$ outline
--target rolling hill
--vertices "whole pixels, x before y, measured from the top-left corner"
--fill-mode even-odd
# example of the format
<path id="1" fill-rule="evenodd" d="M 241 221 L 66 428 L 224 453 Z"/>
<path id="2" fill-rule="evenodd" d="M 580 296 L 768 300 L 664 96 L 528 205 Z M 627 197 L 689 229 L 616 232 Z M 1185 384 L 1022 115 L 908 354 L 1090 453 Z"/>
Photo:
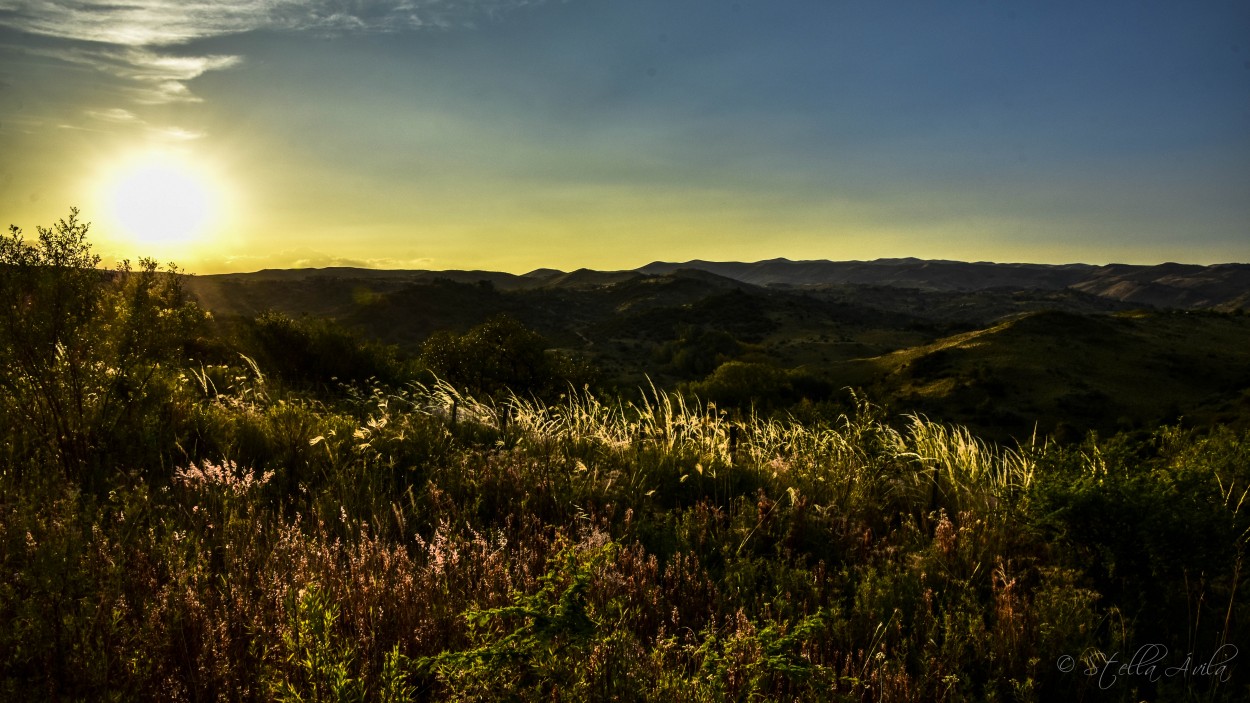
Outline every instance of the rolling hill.
<path id="1" fill-rule="evenodd" d="M 1085 315 L 1048 311 L 1021 315 L 990 327 L 948 337 L 871 359 L 874 396 L 887 399 L 893 407 L 928 413 L 981 429 L 983 434 L 1027 436 L 1034 424 L 1044 433 L 1094 429 L 1106 432 L 1185 419 L 1199 424 L 1241 422 L 1250 412 L 1250 316 L 1202 312 L 1139 312 L 1110 315 Z"/>
<path id="2" fill-rule="evenodd" d="M 1184 417 L 1194 422 L 1243 422 L 1250 412 L 1250 318 L 1243 313 L 1250 296 L 1250 267 L 1244 265 L 1070 266 L 974 263 L 905 259 L 868 262 L 793 262 L 781 259 L 747 264 L 694 261 L 681 264 L 654 263 L 635 271 L 537 270 L 524 275 L 469 271 L 379 271 L 348 268 L 187 277 L 189 292 L 226 324 L 272 310 L 292 316 L 325 317 L 413 354 L 435 330 L 462 332 L 499 314 L 509 315 L 545 336 L 555 348 L 580 355 L 600 367 L 607 385 L 626 389 L 653 381 L 669 387 L 701 381 L 726 362 L 760 364 L 819 381 L 813 388 L 859 387 L 897 412 L 916 411 L 965 424 L 998 439 L 1027 436 L 1036 427 L 1047 433 L 1071 434 L 1090 429 L 1109 431 Z"/>

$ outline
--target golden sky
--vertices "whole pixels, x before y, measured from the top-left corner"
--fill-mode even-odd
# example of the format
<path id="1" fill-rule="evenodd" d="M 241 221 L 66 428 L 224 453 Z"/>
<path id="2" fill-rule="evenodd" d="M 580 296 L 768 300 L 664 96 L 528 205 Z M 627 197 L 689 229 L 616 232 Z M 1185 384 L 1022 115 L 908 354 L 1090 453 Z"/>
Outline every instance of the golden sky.
<path id="1" fill-rule="evenodd" d="M 0 2 L 0 213 L 29 233 L 78 207 L 92 224 L 96 249 L 109 257 L 154 256 L 200 273 L 327 265 L 438 269 L 635 268 L 654 260 L 865 259 L 896 257 L 1048 262 L 1250 261 L 1250 7 L 1243 2 L 985 3 L 659 0 L 450 0 L 135 2 Z"/>

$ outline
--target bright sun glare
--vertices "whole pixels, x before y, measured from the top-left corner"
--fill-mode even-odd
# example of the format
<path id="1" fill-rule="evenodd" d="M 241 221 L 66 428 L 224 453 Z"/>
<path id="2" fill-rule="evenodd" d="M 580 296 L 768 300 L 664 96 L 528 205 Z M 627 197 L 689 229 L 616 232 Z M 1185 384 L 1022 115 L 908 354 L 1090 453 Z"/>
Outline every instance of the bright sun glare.
<path id="1" fill-rule="evenodd" d="M 172 156 L 151 155 L 135 160 L 121 168 L 110 180 L 108 198 L 114 220 L 139 244 L 158 245 L 184 245 L 194 242 L 218 213 L 220 199 L 208 179 L 188 164 Z"/>

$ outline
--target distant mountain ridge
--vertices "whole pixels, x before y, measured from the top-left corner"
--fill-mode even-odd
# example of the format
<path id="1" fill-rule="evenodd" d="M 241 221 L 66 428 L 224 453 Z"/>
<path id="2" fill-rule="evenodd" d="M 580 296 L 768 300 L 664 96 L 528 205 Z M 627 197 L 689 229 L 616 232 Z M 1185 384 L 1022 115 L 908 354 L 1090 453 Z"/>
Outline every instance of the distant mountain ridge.
<path id="1" fill-rule="evenodd" d="M 1250 308 L 1250 264 L 1189 265 L 1170 262 L 1156 265 L 1111 264 L 1107 265 L 968 262 L 906 258 L 867 261 L 791 260 L 781 258 L 752 262 L 720 262 L 700 260 L 681 262 L 653 262 L 634 270 L 600 271 L 583 268 L 570 272 L 543 267 L 522 275 L 503 272 L 468 270 L 382 270 L 342 267 L 318 269 L 264 270 L 252 273 L 199 276 L 196 288 L 204 289 L 213 281 L 305 281 L 311 279 L 361 280 L 384 285 L 401 285 L 447 281 L 459 283 L 486 283 L 502 291 L 546 289 L 585 289 L 614 285 L 661 276 L 710 276 L 731 282 L 764 288 L 820 291 L 849 286 L 889 287 L 941 293 L 971 293 L 981 291 L 1073 291 L 1140 307 L 1231 310 Z"/>
<path id="2" fill-rule="evenodd" d="M 926 290 L 957 291 L 982 290 L 990 288 L 1061 289 L 1084 280 L 1095 267 L 1083 264 L 1061 265 L 974 263 L 941 260 L 891 259 L 865 262 L 855 261 L 837 262 L 825 260 L 803 261 L 775 259 L 751 263 L 693 261 L 681 263 L 654 262 L 638 270 L 647 273 L 660 274 L 681 268 L 696 268 L 762 286 L 885 285 Z"/>
<path id="3" fill-rule="evenodd" d="M 1250 264 L 1185 265 L 1171 262 L 1157 265 L 1134 265 L 1048 264 L 968 262 L 906 258 L 837 262 L 825 260 L 803 261 L 776 259 L 748 263 L 693 260 L 679 263 L 657 261 L 637 269 L 641 273 L 660 275 L 683 269 L 696 269 L 764 287 L 816 288 L 851 285 L 889 286 L 939 292 L 968 292 L 994 289 L 1054 291 L 1072 289 L 1104 298 L 1152 307 L 1233 309 L 1250 307 Z"/>

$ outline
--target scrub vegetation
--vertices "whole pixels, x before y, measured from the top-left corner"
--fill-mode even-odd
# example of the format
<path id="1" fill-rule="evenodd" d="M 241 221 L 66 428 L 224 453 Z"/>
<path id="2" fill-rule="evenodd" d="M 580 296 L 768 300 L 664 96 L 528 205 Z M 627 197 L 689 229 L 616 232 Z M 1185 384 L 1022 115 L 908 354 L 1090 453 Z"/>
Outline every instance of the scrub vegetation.
<path id="1" fill-rule="evenodd" d="M 0 697 L 6 700 L 335 701 L 858 701 L 1247 700 L 1250 608 L 1243 567 L 1250 533 L 1250 434 L 1216 424 L 1000 445 L 923 416 L 887 414 L 865 396 L 851 394 L 838 413 L 724 406 L 650 385 L 633 394 L 596 390 L 594 372 L 578 359 L 546 356 L 535 333 L 506 318 L 436 338 L 411 358 L 325 322 L 271 314 L 225 330 L 186 297 L 179 277 L 149 261 L 102 272 L 75 213 L 27 242 L 16 228 L 0 241 Z M 800 400 L 806 380 L 791 374 L 768 376 L 741 360 L 695 389 L 722 396 L 744 376 L 779 385 Z"/>

